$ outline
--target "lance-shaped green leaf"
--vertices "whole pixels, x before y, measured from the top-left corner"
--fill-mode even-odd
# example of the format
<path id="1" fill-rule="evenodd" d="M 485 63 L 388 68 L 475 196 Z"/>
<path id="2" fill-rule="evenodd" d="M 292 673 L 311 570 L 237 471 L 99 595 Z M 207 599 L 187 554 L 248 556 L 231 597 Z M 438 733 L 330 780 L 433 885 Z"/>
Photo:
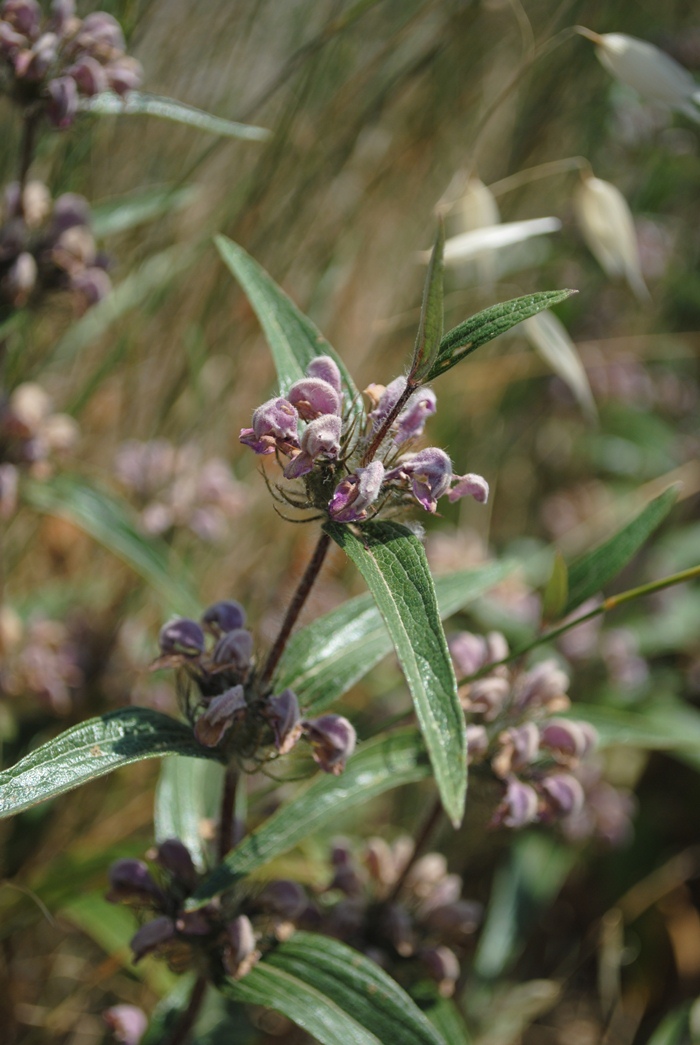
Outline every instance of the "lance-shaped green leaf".
<path id="1" fill-rule="evenodd" d="M 550 576 L 544 589 L 542 601 L 542 620 L 547 623 L 560 619 L 568 598 L 568 572 L 566 563 L 560 552 L 556 550 Z"/>
<path id="2" fill-rule="evenodd" d="M 397 523 L 384 522 L 365 524 L 358 538 L 350 527 L 328 522 L 324 528 L 360 570 L 384 619 L 413 699 L 419 725 L 425 739 L 443 806 L 454 825 L 459 825 L 463 816 L 467 782 L 466 740 L 464 716 L 458 697 L 455 677 L 440 618 L 432 579 L 422 543 L 405 527 Z"/>
<path id="3" fill-rule="evenodd" d="M 144 707 L 126 707 L 84 722 L 67 730 L 30 753 L 13 766 L 0 773 L 0 817 L 12 815 L 130 763 L 170 754 L 212 759 L 219 757 L 213 751 L 198 744 L 190 727 L 162 713 Z"/>
<path id="4" fill-rule="evenodd" d="M 207 850 L 204 838 L 204 827 L 217 817 L 225 770 L 218 762 L 189 758 L 167 757 L 163 761 L 155 796 L 154 815 L 155 838 L 158 843 L 176 837 L 187 847 L 197 868 L 202 872 L 207 866 Z"/>
<path id="5" fill-rule="evenodd" d="M 421 313 L 412 362 L 408 378 L 409 382 L 415 383 L 422 382 L 430 372 L 438 353 L 443 334 L 444 314 L 444 262 L 443 258 L 445 239 L 444 222 L 440 216 L 434 247 L 429 262 L 425 283 Z"/>
<path id="6" fill-rule="evenodd" d="M 276 692 L 288 687 L 294 690 L 306 712 L 316 714 L 330 706 L 354 684 L 369 673 L 393 648 L 392 640 L 372 596 L 367 594 L 355 597 L 297 632 L 288 643 L 275 675 Z M 497 584 L 515 568 L 515 562 L 501 562 L 479 566 L 434 579 L 440 616 L 443 620 L 466 606 Z"/>
<path id="7" fill-rule="evenodd" d="M 442 337 L 435 362 L 426 378 L 429 382 L 451 368 L 472 352 L 524 320 L 563 301 L 576 291 L 568 289 L 542 292 L 524 296 L 491 306 L 450 330 Z"/>
<path id="8" fill-rule="evenodd" d="M 570 613 L 590 597 L 598 592 L 622 570 L 666 517 L 678 496 L 679 487 L 674 484 L 653 500 L 628 524 L 607 541 L 573 562 L 568 569 L 568 584 L 569 592 L 564 614 Z"/>
<path id="9" fill-rule="evenodd" d="M 118 234 L 159 218 L 176 212 L 192 204 L 197 197 L 198 191 L 193 185 L 180 188 L 170 187 L 144 190 L 124 196 L 109 199 L 91 208 L 91 226 L 93 234 L 99 238 Z"/>
<path id="10" fill-rule="evenodd" d="M 290 801 L 283 805 L 255 831 L 245 837 L 199 887 L 187 906 L 197 909 L 274 858 L 286 852 L 311 834 L 333 823 L 349 809 L 395 787 L 430 777 L 430 769 L 422 740 L 416 729 L 409 729 L 396 732 L 367 743 L 350 759 L 344 772 L 339 776 L 320 774 Z"/>
<path id="11" fill-rule="evenodd" d="M 264 141 L 270 138 L 271 132 L 265 128 L 240 123 L 212 115 L 187 104 L 169 98 L 131 90 L 125 97 L 107 91 L 81 101 L 80 109 L 99 115 L 149 115 L 191 126 L 216 135 L 252 141 Z"/>
<path id="12" fill-rule="evenodd" d="M 198 604 L 193 585 L 182 562 L 175 559 L 174 554 L 162 540 L 147 536 L 139 530 L 132 518 L 129 506 L 107 491 L 86 484 L 79 477 L 63 474 L 41 482 L 28 482 L 23 484 L 22 491 L 25 500 L 38 511 L 70 521 L 123 561 L 145 580 L 161 597 L 169 611 L 185 614 L 198 612 Z"/>
<path id="13" fill-rule="evenodd" d="M 267 273 L 243 248 L 224 236 L 216 236 L 215 243 L 224 262 L 241 285 L 259 320 L 271 351 L 279 380 L 280 394 L 285 395 L 293 383 L 304 377 L 308 364 L 319 355 L 328 355 L 334 360 L 340 371 L 348 404 L 353 403 L 353 412 L 359 418 L 362 414 L 362 405 L 359 394 L 343 362 L 317 328 L 297 307 Z"/>
<path id="14" fill-rule="evenodd" d="M 242 980 L 224 987 L 226 994 L 239 1000 L 267 1006 L 281 1012 L 325 1045 L 338 1045 L 380 1043 L 395 1045 L 445 1045 L 443 1039 L 410 998 L 387 973 L 369 959 L 336 940 L 309 933 L 299 932 L 272 952 Z"/>
<path id="15" fill-rule="evenodd" d="M 454 999 L 442 997 L 438 993 L 436 984 L 426 984 L 416 999 L 427 1017 L 445 1041 L 445 1045 L 472 1045 L 473 1040 L 465 1024 L 462 1016 Z"/>

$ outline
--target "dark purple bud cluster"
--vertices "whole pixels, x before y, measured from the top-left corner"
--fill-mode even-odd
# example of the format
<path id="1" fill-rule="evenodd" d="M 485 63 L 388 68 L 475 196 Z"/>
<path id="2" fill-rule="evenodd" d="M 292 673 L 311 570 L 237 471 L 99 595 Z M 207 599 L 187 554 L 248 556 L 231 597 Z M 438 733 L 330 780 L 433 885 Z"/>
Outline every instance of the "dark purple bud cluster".
<path id="1" fill-rule="evenodd" d="M 53 412 L 51 399 L 41 387 L 34 383 L 24 383 L 16 388 L 9 397 L 3 399 L 0 394 L 0 519 L 6 519 L 13 515 L 17 505 L 20 471 L 24 471 L 36 479 L 45 479 L 53 475 L 54 467 L 76 442 L 79 434 L 78 424 L 69 415 Z"/>
<path id="2" fill-rule="evenodd" d="M 502 798 L 492 820 L 492 825 L 519 828 L 532 823 L 560 823 L 565 832 L 582 834 L 587 823 L 595 834 L 596 824 L 592 809 L 586 812 L 593 786 L 601 785 L 600 772 L 589 759 L 597 743 L 597 731 L 588 723 L 558 716 L 569 709 L 568 676 L 554 660 L 547 660 L 524 672 L 512 672 L 503 664 L 460 689 L 461 702 L 469 718 L 467 729 L 468 757 L 472 765 L 486 767 L 501 782 Z M 463 632 L 451 637 L 449 644 L 458 677 L 470 676 L 508 656 L 508 646 L 504 636 L 496 632 L 484 637 Z M 600 834 L 608 838 L 613 833 L 602 829 Z"/>
<path id="3" fill-rule="evenodd" d="M 465 956 L 482 917 L 482 905 L 461 898 L 462 882 L 458 875 L 448 873 L 445 857 L 437 853 L 429 853 L 409 865 L 413 850 L 412 840 L 402 837 L 391 846 L 382 838 L 370 839 L 361 853 L 356 855 L 347 841 L 339 840 L 334 843 L 331 854 L 332 878 L 322 902 L 319 930 L 342 940 L 370 957 L 406 985 L 426 977 L 436 981 L 441 995 L 450 996 L 460 975 L 460 962 Z"/>
<path id="4" fill-rule="evenodd" d="M 121 96 L 140 86 L 142 75 L 141 65 L 125 53 L 126 46 L 121 27 L 112 16 L 104 12 L 94 12 L 81 19 L 76 16 L 74 0 L 53 0 L 48 17 L 44 17 L 38 0 L 6 0 L 0 7 L 0 83 L 3 89 L 21 105 L 44 113 L 54 128 L 65 129 L 72 124 L 78 112 L 81 100 L 110 90 Z"/>
<path id="5" fill-rule="evenodd" d="M 226 895 L 211 902 L 201 910 L 186 911 L 186 902 L 203 878 L 195 867 L 189 851 L 178 839 L 167 839 L 147 853 L 150 864 L 136 859 L 120 859 L 110 867 L 107 901 L 132 905 L 144 918 L 130 944 L 136 963 L 150 953 L 162 956 L 178 973 L 191 967 L 217 981 L 224 975 L 237 979 L 245 975 L 274 942 L 288 938 L 297 925 L 308 921 L 309 900 L 301 886 L 288 880 L 271 881 L 257 894 L 241 899 Z"/>
<path id="6" fill-rule="evenodd" d="M 304 478 L 306 496 L 302 500 L 277 487 L 283 498 L 296 508 L 316 508 L 337 522 L 362 522 L 376 515 L 385 504 L 418 503 L 426 512 L 435 513 L 438 499 L 446 494 L 451 502 L 468 495 L 485 504 L 489 490 L 486 480 L 472 473 L 462 476 L 453 474 L 451 459 L 442 449 L 431 447 L 412 452 L 410 448 L 421 435 L 427 418 L 436 411 L 436 397 L 430 388 L 418 387 L 408 395 L 406 378 L 398 377 L 389 386 L 371 385 L 366 391 L 371 406 L 359 431 L 354 404 L 344 403 L 340 371 L 332 358 L 324 356 L 310 362 L 306 377 L 292 385 L 286 396 L 273 398 L 254 411 L 251 428 L 241 429 L 240 441 L 260 455 L 277 454 L 289 459 L 282 469 L 285 480 Z"/>
<path id="7" fill-rule="evenodd" d="M 259 761 L 288 753 L 302 737 L 309 743 L 313 758 L 326 773 L 340 774 L 355 748 L 356 734 L 350 722 L 340 715 L 328 714 L 315 718 L 303 718 L 295 692 L 288 688 L 276 695 L 262 687 L 256 670 L 252 633 L 245 628 L 245 613 L 241 605 L 232 601 L 222 601 L 209 606 L 199 622 L 184 618 L 174 619 L 161 629 L 159 640 L 161 655 L 154 663 L 153 668 L 176 667 L 187 684 L 181 688 L 184 712 L 191 723 L 199 743 L 209 748 L 220 748 L 226 756 Z"/>
<path id="8" fill-rule="evenodd" d="M 243 488 L 234 477 L 227 463 L 220 457 L 204 459 L 198 447 L 190 443 L 179 448 L 164 438 L 148 441 L 128 440 L 118 448 L 115 458 L 115 471 L 118 478 L 137 503 L 143 528 L 149 534 L 162 534 L 186 528 L 202 540 L 215 542 L 226 537 L 229 521 L 240 514 L 245 504 Z"/>
<path id="9" fill-rule="evenodd" d="M 41 182 L 31 181 L 21 190 L 17 183 L 10 184 L 5 191 L 0 230 L 0 303 L 12 309 L 40 301 L 43 295 L 58 291 L 68 292 L 72 295 L 76 311 L 81 314 L 105 297 L 111 289 L 106 257 L 98 250 L 91 229 L 90 207 L 84 197 L 68 192 L 52 200 L 48 190 Z"/>

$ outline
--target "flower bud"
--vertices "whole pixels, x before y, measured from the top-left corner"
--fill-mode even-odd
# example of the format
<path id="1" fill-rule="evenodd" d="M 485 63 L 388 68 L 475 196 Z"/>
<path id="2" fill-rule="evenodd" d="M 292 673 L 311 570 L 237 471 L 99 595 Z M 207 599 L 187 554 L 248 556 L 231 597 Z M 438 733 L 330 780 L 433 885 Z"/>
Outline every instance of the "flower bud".
<path id="1" fill-rule="evenodd" d="M 340 414 L 341 404 L 340 395 L 331 384 L 320 378 L 305 378 L 292 385 L 287 395 L 288 400 L 296 409 L 300 417 L 307 421 L 311 421 L 323 415 Z"/>
<path id="2" fill-rule="evenodd" d="M 373 431 L 378 431 L 396 406 L 407 385 L 407 378 L 401 375 L 380 391 L 381 386 L 371 386 L 367 391 L 371 398 L 376 398 L 375 390 L 379 396 L 376 407 L 369 415 L 373 425 Z"/>
<path id="3" fill-rule="evenodd" d="M 130 945 L 133 952 L 135 962 L 140 961 L 145 955 L 154 951 L 163 944 L 174 938 L 176 934 L 175 922 L 171 918 L 163 916 L 146 923 L 141 927 L 130 941 Z"/>
<path id="4" fill-rule="evenodd" d="M 338 775 L 343 771 L 346 761 L 354 752 L 356 743 L 356 733 L 353 726 L 346 718 L 332 713 L 312 720 L 306 720 L 303 724 L 303 731 L 312 748 L 313 759 L 322 767 L 323 771 Z"/>
<path id="5" fill-rule="evenodd" d="M 227 942 L 223 957 L 224 965 L 228 974 L 235 979 L 240 978 L 251 968 L 257 958 L 255 934 L 250 920 L 244 915 L 240 915 L 228 924 L 226 931 Z"/>
<path id="6" fill-rule="evenodd" d="M 46 113 L 50 123 L 58 129 L 62 130 L 71 126 L 78 111 L 78 92 L 76 83 L 71 76 L 63 76 L 49 81 L 46 87 L 48 98 Z"/>
<path id="7" fill-rule="evenodd" d="M 448 948 L 441 945 L 436 947 L 422 949 L 418 955 L 431 978 L 437 982 L 439 994 L 443 997 L 451 997 L 454 992 L 456 983 L 461 971 L 457 956 Z"/>
<path id="8" fill-rule="evenodd" d="M 111 280 L 104 270 L 96 266 L 90 266 L 82 271 L 72 274 L 70 283 L 71 289 L 78 297 L 79 311 L 81 315 L 90 308 L 97 304 L 108 296 L 112 289 Z"/>
<path id="9" fill-rule="evenodd" d="M 213 928 L 212 924 L 207 915 L 206 910 L 200 910 L 196 911 L 189 911 L 178 914 L 175 923 L 177 932 L 184 935 L 195 936 L 204 936 L 208 935 L 212 932 Z"/>
<path id="10" fill-rule="evenodd" d="M 511 777 L 508 782 L 505 796 L 494 817 L 494 822 L 508 827 L 519 828 L 538 819 L 539 803 L 537 794 L 533 787 L 523 783 L 515 777 Z"/>
<path id="11" fill-rule="evenodd" d="M 383 908 L 381 915 L 381 923 L 379 929 L 380 935 L 386 939 L 400 956 L 407 957 L 414 953 L 415 947 L 415 935 L 411 916 L 408 911 L 402 904 L 393 903 Z"/>
<path id="12" fill-rule="evenodd" d="M 212 660 L 217 669 L 232 669 L 244 675 L 249 669 L 253 650 L 253 638 L 251 633 L 245 629 L 239 628 L 227 632 L 217 641 L 212 654 Z"/>
<path id="13" fill-rule="evenodd" d="M 207 747 L 213 748 L 218 746 L 226 733 L 233 725 L 237 718 L 243 714 L 247 707 L 243 685 L 236 685 L 211 700 L 203 714 L 198 718 L 194 728 L 195 735 L 199 743 Z"/>
<path id="14" fill-rule="evenodd" d="M 456 480 L 456 484 L 448 491 L 448 500 L 453 503 L 457 500 L 465 496 L 471 496 L 479 503 L 485 504 L 488 500 L 489 492 L 489 484 L 484 478 L 474 473 L 468 473 L 463 476 L 452 475 L 452 481 Z"/>
<path id="15" fill-rule="evenodd" d="M 143 78 L 143 72 L 141 64 L 134 58 L 130 56 L 123 56 L 110 63 L 104 68 L 108 84 L 111 90 L 122 98 L 131 91 L 139 88 Z"/>
<path id="16" fill-rule="evenodd" d="M 241 604 L 233 600 L 223 600 L 209 606 L 205 611 L 202 617 L 202 622 L 207 629 L 217 637 L 230 632 L 242 629 L 246 620 L 245 611 Z"/>
<path id="17" fill-rule="evenodd" d="M 189 851 L 185 845 L 177 839 L 167 839 L 157 846 L 154 857 L 158 864 L 170 873 L 175 879 L 189 890 L 193 889 L 197 882 L 197 873 Z"/>
<path id="18" fill-rule="evenodd" d="M 464 938 L 474 933 L 481 923 L 483 916 L 483 907 L 477 903 L 459 899 L 453 902 L 431 908 L 423 918 L 424 925 L 432 932 L 442 937 L 462 942 Z"/>
<path id="19" fill-rule="evenodd" d="M 269 697 L 267 705 L 267 716 L 273 729 L 275 737 L 275 745 L 280 754 L 286 754 L 294 747 L 302 732 L 302 723 L 298 701 L 294 692 L 288 688 L 277 696 Z"/>
<path id="20" fill-rule="evenodd" d="M 569 680 L 565 672 L 560 669 L 556 661 L 550 659 L 540 663 L 518 679 L 514 692 L 514 701 L 516 706 L 521 709 L 528 707 L 533 708 L 546 708 L 551 711 L 562 710 L 568 707 L 569 701 L 566 692 L 569 684 Z"/>
<path id="21" fill-rule="evenodd" d="M 73 28 L 75 21 L 75 4 L 74 0 L 52 0 L 50 9 L 51 17 L 51 25 L 53 29 L 59 36 L 63 36 Z"/>
<path id="22" fill-rule="evenodd" d="M 36 42 L 30 51 L 23 52 L 15 62 L 15 74 L 31 82 L 37 83 L 43 79 L 56 60 L 58 39 L 54 33 L 44 33 Z"/>
<path id="23" fill-rule="evenodd" d="M 269 400 L 254 411 L 252 428 L 241 430 L 239 441 L 253 449 L 255 453 L 263 455 L 273 453 L 276 448 L 286 453 L 291 448 L 298 448 L 297 425 L 298 415 L 294 406 L 285 397 L 278 397 Z"/>
<path id="24" fill-rule="evenodd" d="M 259 897 L 259 901 L 264 908 L 290 921 L 294 921 L 301 916 L 306 909 L 308 903 L 306 895 L 302 887 L 297 883 L 290 880 L 281 879 L 267 883 Z"/>
<path id="25" fill-rule="evenodd" d="M 467 751 L 468 758 L 470 762 L 475 762 L 481 760 L 488 750 L 489 740 L 487 732 L 484 726 L 473 724 L 467 724 L 466 729 Z"/>
<path id="26" fill-rule="evenodd" d="M 465 631 L 451 636 L 448 641 L 449 650 L 458 675 L 458 677 L 470 676 L 480 670 L 487 661 L 487 644 L 485 638 Z"/>
<path id="27" fill-rule="evenodd" d="M 386 474 L 387 481 L 410 482 L 413 495 L 425 510 L 432 513 L 436 511 L 438 499 L 448 491 L 452 475 L 452 464 L 447 454 L 439 448 L 429 447 L 417 453 L 406 455 L 400 460 L 399 465 Z"/>
<path id="28" fill-rule="evenodd" d="M 0 519 L 5 520 L 9 519 L 14 513 L 17 507 L 19 480 L 19 474 L 17 468 L 13 465 L 9 463 L 0 463 Z"/>
<path id="29" fill-rule="evenodd" d="M 338 415 L 322 415 L 309 423 L 301 438 L 301 451 L 293 457 L 284 470 L 285 477 L 289 479 L 299 478 L 312 470 L 316 459 L 320 457 L 329 460 L 335 459 L 339 451 L 342 422 Z"/>
<path id="30" fill-rule="evenodd" d="M 585 800 L 585 795 L 581 783 L 570 773 L 552 773 L 544 778 L 540 784 L 540 788 L 549 801 L 554 811 L 560 815 L 576 814 L 582 810 Z"/>
<path id="31" fill-rule="evenodd" d="M 427 388 L 421 388 L 411 396 L 405 409 L 398 416 L 398 428 L 394 440 L 397 446 L 422 434 L 428 416 L 436 413 L 436 397 L 433 391 Z"/>
<path id="32" fill-rule="evenodd" d="M 393 852 L 385 840 L 379 837 L 368 839 L 365 851 L 364 861 L 372 879 L 383 887 L 389 886 L 396 880 L 397 874 Z"/>
<path id="33" fill-rule="evenodd" d="M 121 1045 L 139 1045 L 148 1024 L 148 1019 L 143 1010 L 132 1005 L 120 1004 L 111 1007 L 103 1012 L 103 1019 L 117 1042 Z"/>
<path id="34" fill-rule="evenodd" d="M 144 904 L 151 904 L 162 901 L 162 892 L 152 877 L 146 864 L 139 860 L 127 858 L 116 861 L 111 866 L 108 873 L 110 888 L 106 898 L 112 903 L 125 902 Z"/>
<path id="35" fill-rule="evenodd" d="M 126 46 L 122 30 L 118 22 L 110 15 L 105 12 L 100 11 L 91 13 L 84 19 L 76 42 L 79 47 L 84 48 L 96 56 L 108 56 L 112 51 L 123 52 Z"/>
<path id="36" fill-rule="evenodd" d="M 55 200 L 51 217 L 51 230 L 57 236 L 69 229 L 78 226 L 90 227 L 91 218 L 90 208 L 87 200 L 81 195 L 74 193 L 64 193 Z"/>
<path id="37" fill-rule="evenodd" d="M 26 37 L 22 34 L 15 31 L 9 23 L 5 21 L 0 21 L 0 58 L 6 58 L 11 62 L 15 61 L 22 49 L 26 47 L 27 41 Z"/>
<path id="38" fill-rule="evenodd" d="M 95 58 L 83 54 L 78 61 L 67 70 L 67 75 L 71 76 L 75 81 L 81 94 L 85 96 L 90 97 L 106 90 L 108 85 L 107 76 L 104 68 Z"/>
<path id="39" fill-rule="evenodd" d="M 17 32 L 32 39 L 38 32 L 41 21 L 41 8 L 37 0 L 5 0 L 0 9 L 0 18 L 6 22 Z"/>
<path id="40" fill-rule="evenodd" d="M 320 356 L 315 358 L 307 365 L 306 372 L 307 377 L 322 379 L 333 387 L 336 392 L 340 395 L 342 391 L 342 381 L 340 371 L 334 360 L 329 356 Z"/>
<path id="41" fill-rule="evenodd" d="M 32 254 L 28 252 L 21 252 L 7 272 L 2 282 L 2 288 L 9 298 L 15 308 L 20 308 L 26 303 L 36 284 L 38 271 L 36 262 Z"/>
<path id="42" fill-rule="evenodd" d="M 570 759 L 579 759 L 589 752 L 595 743 L 596 734 L 592 727 L 584 728 L 589 724 L 563 719 L 553 719 L 542 725 L 540 742 L 541 746 L 565 760 Z"/>
<path id="43" fill-rule="evenodd" d="M 376 501 L 379 496 L 385 474 L 384 465 L 379 461 L 372 461 L 368 466 L 359 468 L 352 474 L 341 481 L 334 492 L 328 507 L 329 516 L 337 522 L 356 522 L 364 520 L 367 516 L 369 507 Z"/>
<path id="44" fill-rule="evenodd" d="M 164 625 L 159 634 L 159 643 L 162 655 L 166 656 L 175 654 L 193 658 L 198 657 L 204 653 L 205 647 L 205 639 L 204 634 L 199 624 L 192 620 L 184 618 L 178 618 Z"/>
<path id="45" fill-rule="evenodd" d="M 505 678 L 498 676 L 487 676 L 470 684 L 462 701 L 464 708 L 472 712 L 483 715 L 486 721 L 492 721 L 496 719 L 504 706 L 510 692 L 510 684 Z"/>

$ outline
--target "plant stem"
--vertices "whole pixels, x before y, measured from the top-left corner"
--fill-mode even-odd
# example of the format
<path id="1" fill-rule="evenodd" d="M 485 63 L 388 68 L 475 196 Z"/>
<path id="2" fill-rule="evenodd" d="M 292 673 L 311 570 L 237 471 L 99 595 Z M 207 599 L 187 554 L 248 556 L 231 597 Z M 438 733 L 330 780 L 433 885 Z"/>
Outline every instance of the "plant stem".
<path id="1" fill-rule="evenodd" d="M 394 902 L 400 893 L 411 870 L 423 853 L 431 837 L 443 814 L 441 799 L 436 799 L 419 831 L 415 841 L 413 851 L 409 859 L 401 871 L 388 896 L 385 903 L 389 904 Z"/>
<path id="2" fill-rule="evenodd" d="M 562 634 L 578 625 L 593 619 L 637 598 L 659 591 L 695 578 L 700 577 L 700 565 L 699 565 L 607 598 L 598 606 L 577 618 L 565 622 L 555 628 L 544 633 L 500 660 L 489 663 L 478 671 L 460 680 L 459 685 L 473 681 L 491 672 L 494 668 L 508 663 L 519 658 L 538 646 L 557 638 Z"/>
<path id="3" fill-rule="evenodd" d="M 585 158 L 580 156 L 575 156 L 540 164 L 522 170 L 489 185 L 489 189 L 494 196 L 502 195 L 524 185 L 540 179 L 574 171 L 584 170 L 592 174 L 590 162 Z"/>
<path id="4" fill-rule="evenodd" d="M 194 984 L 188 1005 L 174 1029 L 172 1035 L 165 1040 L 164 1045 L 185 1045 L 198 1015 L 207 990 L 207 980 L 203 977 L 199 977 Z"/>
<path id="5" fill-rule="evenodd" d="M 380 427 L 374 437 L 369 447 L 363 456 L 362 461 L 362 467 L 366 466 L 373 458 L 394 422 L 406 404 L 408 400 L 418 386 L 408 381 L 406 387 L 393 408 Z"/>
<path id="6" fill-rule="evenodd" d="M 19 163 L 18 177 L 19 189 L 19 203 L 20 213 L 23 213 L 23 207 L 22 198 L 28 175 L 34 156 L 36 140 L 36 132 L 41 114 L 29 108 L 25 113 L 24 118 Z"/>
<path id="7" fill-rule="evenodd" d="M 259 681 L 261 688 L 269 682 L 280 659 L 290 635 L 314 583 L 318 576 L 322 566 L 331 541 L 330 537 L 323 532 L 319 538 L 313 555 L 301 579 L 290 604 L 277 637 L 269 653 Z"/>
<path id="8" fill-rule="evenodd" d="M 233 766 L 229 766 L 226 772 L 221 799 L 217 853 L 218 860 L 221 861 L 231 849 L 234 843 L 234 815 L 237 785 L 239 776 L 238 769 Z"/>

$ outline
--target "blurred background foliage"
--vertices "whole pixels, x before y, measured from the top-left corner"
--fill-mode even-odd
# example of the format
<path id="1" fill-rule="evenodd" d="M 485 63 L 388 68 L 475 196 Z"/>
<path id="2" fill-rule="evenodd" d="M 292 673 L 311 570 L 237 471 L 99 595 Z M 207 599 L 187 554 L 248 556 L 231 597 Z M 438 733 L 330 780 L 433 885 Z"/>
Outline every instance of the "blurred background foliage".
<path id="1" fill-rule="evenodd" d="M 175 711 L 170 684 L 147 673 L 159 625 L 194 593 L 200 604 L 230 596 L 246 604 L 261 647 L 271 637 L 314 541 L 313 527 L 291 527 L 278 517 L 237 433 L 274 387 L 273 363 L 251 311 L 211 244 L 219 231 L 245 246 L 323 330 L 362 387 L 401 373 L 413 343 L 424 273 L 418 256 L 434 235 L 434 206 L 469 173 L 492 186 L 504 222 L 557 215 L 562 230 L 447 273 L 446 326 L 497 300 L 565 285 L 580 291 L 558 309 L 588 373 L 600 416 L 592 423 L 518 330 L 497 340 L 440 383 L 431 440 L 449 449 L 458 470 L 485 474 L 494 492 L 487 511 L 466 502 L 427 522 L 428 550 L 436 572 L 465 567 L 492 555 L 513 556 L 525 565 L 460 621 L 475 630 L 499 626 L 514 643 L 532 633 L 555 542 L 568 558 L 607 534 L 648 498 L 679 479 L 682 499 L 657 537 L 616 582 L 616 591 L 696 564 L 699 543 L 700 129 L 612 81 L 573 24 L 655 42 L 697 75 L 700 65 L 700 20 L 687 0 L 539 0 L 236 0 L 118 0 L 103 6 L 120 20 L 145 71 L 145 89 L 272 130 L 268 143 L 237 142 L 142 116 L 84 116 L 70 133 L 45 134 L 32 172 L 54 191 L 83 193 L 94 205 L 96 230 L 112 260 L 113 295 L 80 318 L 61 299 L 21 316 L 6 333 L 5 385 L 36 380 L 81 427 L 69 469 L 130 503 L 134 527 L 147 498 L 130 490 L 116 462 L 126 440 L 159 440 L 168 476 L 184 474 L 180 514 L 161 532 L 164 568 L 182 594 L 121 563 L 113 548 L 53 512 L 38 492 L 3 526 L 2 733 L 3 766 L 67 725 L 131 701 Z M 514 837 L 485 830 L 476 793 L 464 828 L 437 839 L 468 895 L 492 907 L 460 1001 L 481 1045 L 643 1043 L 674 1013 L 665 1042 L 697 1042 L 682 1006 L 700 993 L 699 728 L 683 714 L 700 699 L 700 591 L 688 585 L 633 604 L 587 636 L 573 631 L 558 652 L 571 658 L 573 700 L 636 712 L 660 738 L 656 752 L 629 735 L 605 750 L 608 778 L 638 795 L 633 831 L 613 849 L 597 842 L 571 848 L 535 832 Z M 120 1000 L 151 1008 L 173 977 L 150 958 L 134 969 L 128 957 L 131 916 L 102 902 L 106 867 L 116 856 L 141 855 L 150 843 L 156 765 L 136 765 L 4 824 L 0 1015 L 4 1042 L 87 1044 L 109 1040 L 100 1011 Z M 576 165 L 546 177 L 519 173 L 569 157 L 585 157 L 596 175 L 620 188 L 634 213 L 648 302 L 606 276 L 589 253 L 573 218 Z M 396 666 L 386 661 L 347 701 L 362 738 L 408 705 Z M 338 827 L 357 838 L 414 829 L 430 790 L 387 795 Z M 363 587 L 336 552 L 304 613 L 307 621 Z M 284 866 L 318 888 L 328 883 L 327 840 L 311 841 Z M 4 99 L 0 111 L 2 183 L 14 178 L 20 124 Z M 206 496 L 190 489 L 209 459 L 218 457 L 216 516 L 191 518 Z M 286 792 L 259 780 L 257 819 Z M 453 210 L 447 233 L 460 230 Z"/>

